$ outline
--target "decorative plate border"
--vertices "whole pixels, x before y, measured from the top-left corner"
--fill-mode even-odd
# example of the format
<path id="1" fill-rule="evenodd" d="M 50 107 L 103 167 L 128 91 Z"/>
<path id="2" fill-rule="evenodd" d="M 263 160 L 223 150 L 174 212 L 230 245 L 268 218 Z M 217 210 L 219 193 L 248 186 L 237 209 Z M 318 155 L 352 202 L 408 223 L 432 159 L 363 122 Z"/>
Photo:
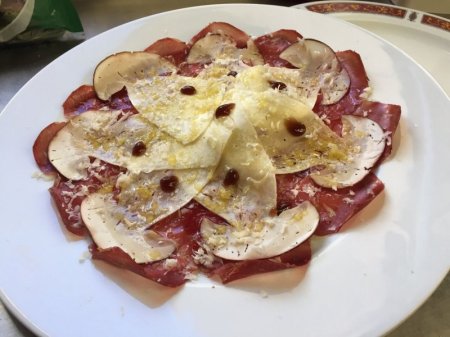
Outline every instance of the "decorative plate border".
<path id="1" fill-rule="evenodd" d="M 404 19 L 440 29 L 450 32 L 450 21 L 440 17 L 409 9 L 396 6 L 355 1 L 333 2 L 329 2 L 305 4 L 303 5 L 307 10 L 323 14 L 346 12 L 354 13 L 355 12 L 389 16 Z M 420 21 L 416 20 L 420 17 Z"/>
<path id="2" fill-rule="evenodd" d="M 438 17 L 429 15 L 427 14 L 425 14 L 422 16 L 421 23 L 439 28 L 447 31 L 450 32 L 450 21 L 442 19 Z"/>
<path id="3" fill-rule="evenodd" d="M 336 12 L 358 12 L 376 14 L 386 15 L 395 17 L 404 18 L 407 12 L 405 9 L 404 9 L 382 5 L 362 3 L 334 2 L 332 3 L 328 3 L 307 5 L 306 8 L 311 11 L 320 13 L 324 14 Z"/>

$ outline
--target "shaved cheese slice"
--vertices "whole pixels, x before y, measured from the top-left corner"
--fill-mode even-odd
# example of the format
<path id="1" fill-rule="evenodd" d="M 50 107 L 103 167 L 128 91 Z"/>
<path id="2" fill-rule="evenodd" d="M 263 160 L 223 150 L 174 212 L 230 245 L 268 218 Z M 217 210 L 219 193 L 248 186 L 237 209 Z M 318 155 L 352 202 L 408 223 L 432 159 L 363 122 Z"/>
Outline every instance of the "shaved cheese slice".
<path id="1" fill-rule="evenodd" d="M 276 207 L 276 188 L 275 171 L 270 159 L 265 152 L 252 126 L 240 110 L 238 102 L 231 116 L 236 126 L 223 152 L 221 161 L 217 167 L 213 177 L 210 181 L 196 197 L 196 200 L 215 213 L 221 216 L 233 225 L 239 226 L 242 222 L 247 223 L 259 218 L 268 213 Z M 224 181 L 231 170 L 237 171 L 238 177 L 236 183 L 225 186 Z"/>
<path id="2" fill-rule="evenodd" d="M 157 170 L 172 169 L 207 168 L 213 170 L 220 160 L 224 148 L 233 129 L 233 122 L 227 119 L 214 119 L 203 135 L 194 142 L 184 145 L 160 130 L 140 115 L 123 116 L 121 111 L 87 111 L 71 120 L 54 138 L 49 146 L 49 159 L 58 171 L 69 179 L 77 180 L 87 176 L 86 169 L 89 164 L 89 157 L 94 157 L 109 163 L 129 169 L 131 173 L 150 172 Z M 142 156 L 133 156 L 133 148 L 138 142 L 142 142 L 147 149 Z"/>
<path id="3" fill-rule="evenodd" d="M 209 125 L 214 115 L 216 108 L 221 104 L 222 98 L 226 89 L 226 82 L 211 79 L 187 77 L 174 74 L 170 76 L 162 76 L 136 81 L 135 83 L 127 85 L 128 96 L 133 105 L 140 113 L 144 117 L 183 144 L 191 143 L 199 137 Z"/>
<path id="4" fill-rule="evenodd" d="M 109 194 L 94 193 L 85 198 L 81 205 L 81 215 L 83 220 L 90 232 L 94 241 L 100 249 L 106 249 L 115 247 L 119 247 L 133 259 L 136 263 L 149 263 L 164 259 L 171 255 L 176 246 L 172 241 L 162 237 L 153 231 L 144 229 L 137 230 L 134 228 L 129 228 L 122 220 L 121 215 L 117 213 L 117 205 Z"/>
<path id="5" fill-rule="evenodd" d="M 176 68 L 173 64 L 158 55 L 145 52 L 123 52 L 109 56 L 97 65 L 94 74 L 94 88 L 99 98 L 105 100 L 109 99 L 111 95 L 119 91 L 126 85 L 134 82 L 139 79 L 145 78 L 149 78 L 175 72 Z"/>
<path id="6" fill-rule="evenodd" d="M 138 175 L 127 173 L 118 177 L 117 186 L 120 190 L 116 198 L 119 208 L 124 207 L 123 215 L 129 224 L 134 226 L 147 228 L 161 219 L 169 215 L 178 210 L 194 198 L 209 180 L 213 171 L 210 169 L 188 169 L 184 170 L 171 170 L 155 171 L 151 173 L 142 173 Z M 168 178 L 173 181 L 171 187 L 174 189 L 168 192 L 161 187 L 162 181 Z"/>
<path id="7" fill-rule="evenodd" d="M 317 227 L 319 220 L 319 215 L 316 209 L 310 202 L 307 201 L 295 207 L 282 212 L 279 216 L 273 217 L 264 217 L 251 225 L 243 228 L 237 228 L 232 226 L 215 224 L 206 218 L 202 223 L 201 228 L 201 233 L 213 254 L 222 258 L 230 260 L 247 260 L 267 258 L 273 257 L 284 253 L 294 248 L 306 240 L 313 234 Z"/>
<path id="8" fill-rule="evenodd" d="M 312 235 L 318 223 L 318 213 L 312 205 L 305 204 L 284 212 L 279 216 L 273 216 L 276 206 L 276 188 L 275 171 L 270 159 L 265 152 L 253 128 L 238 105 L 231 116 L 237 125 L 225 149 L 221 160 L 212 179 L 196 197 L 197 201 L 229 222 L 230 226 L 216 225 L 207 220 L 202 223 L 201 232 L 206 244 L 216 256 L 233 260 L 255 259 L 272 257 L 283 253 L 295 247 Z M 233 169 L 231 183 L 227 183 L 229 171 Z"/>
<path id="9" fill-rule="evenodd" d="M 272 67 L 266 65 L 250 67 L 237 75 L 235 86 L 234 85 L 233 91 L 243 96 L 247 96 L 253 93 L 268 91 L 276 91 L 281 95 L 289 97 L 302 102 L 311 108 L 315 105 L 320 87 L 318 80 L 310 77 L 304 77 L 299 69 L 292 69 L 276 67 Z"/>
<path id="10" fill-rule="evenodd" d="M 296 172 L 318 165 L 327 165 L 331 162 L 347 160 L 348 144 L 338 136 L 311 110 L 307 106 L 296 100 L 281 95 L 275 91 L 266 91 L 250 96 L 246 94 L 240 96 L 241 105 L 255 129 L 261 142 L 276 168 L 276 174 L 282 174 Z M 293 136 L 290 123 L 296 124 L 304 127 L 304 134 Z"/>
<path id="11" fill-rule="evenodd" d="M 380 157 L 384 150 L 386 142 L 384 131 L 377 123 L 367 118 L 349 115 L 342 116 L 343 126 L 343 136 L 348 142 L 352 144 L 351 151 L 349 154 L 349 160 L 334 162 L 322 170 L 311 174 L 311 178 L 318 184 L 325 187 L 329 187 L 334 189 L 351 186 L 362 180 L 372 168 Z"/>

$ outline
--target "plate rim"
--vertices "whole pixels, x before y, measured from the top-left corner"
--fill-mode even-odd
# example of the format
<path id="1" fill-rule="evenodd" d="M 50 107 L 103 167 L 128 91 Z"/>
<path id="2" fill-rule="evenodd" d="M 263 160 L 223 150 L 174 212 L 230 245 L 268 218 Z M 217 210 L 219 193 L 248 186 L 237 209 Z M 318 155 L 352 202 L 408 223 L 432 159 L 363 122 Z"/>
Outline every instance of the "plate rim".
<path id="1" fill-rule="evenodd" d="M 18 310 L 3 291 L 3 289 L 0 289 L 0 298 L 8 309 L 17 317 L 21 320 L 22 323 L 35 333 L 39 335 L 46 336 L 45 332 L 40 329 L 27 319 L 26 315 Z M 169 15 L 175 12 L 187 10 L 194 10 L 198 8 L 211 7 L 235 7 L 240 5 L 252 7 L 254 6 L 281 7 L 283 6 L 265 5 L 241 4 L 216 4 L 218 5 L 195 6 L 194 7 L 182 8 L 155 14 L 135 20 L 123 24 L 111 29 L 118 29 L 118 28 L 136 21 L 147 20 L 151 17 L 162 15 Z M 22 90 L 32 82 L 36 76 L 37 76 L 42 72 L 46 71 L 47 67 L 51 67 L 53 63 L 61 57 L 60 56 L 45 67 L 30 79 L 11 99 L 6 105 L 0 114 L 0 122 L 2 121 L 1 117 L 5 114 L 12 102 L 21 94 Z M 405 56 L 407 57 L 432 79 L 437 88 L 439 88 L 445 95 L 445 92 L 429 73 L 429 72 L 412 59 L 410 56 L 394 45 L 388 42 L 393 48 L 394 48 L 401 52 Z M 98 38 L 100 39 L 103 34 L 109 32 L 110 30 L 104 32 L 92 38 L 94 39 Z M 421 303 L 407 316 L 403 319 L 406 319 L 416 310 L 420 307 Z M 448 272 L 446 272 L 436 286 L 436 288 Z M 428 296 L 423 299 L 424 302 L 435 289 L 433 289 Z M 364 30 L 364 29 L 355 26 L 357 29 Z M 393 329 L 401 323 L 400 321 L 399 323 L 391 329 Z M 383 40 L 376 35 L 372 34 L 379 39 Z M 351 23 L 345 23 L 353 26 Z M 282 7 L 286 9 L 290 7 Z M 21 316 L 24 319 L 20 319 Z M 62 56 L 66 54 L 65 52 Z"/>

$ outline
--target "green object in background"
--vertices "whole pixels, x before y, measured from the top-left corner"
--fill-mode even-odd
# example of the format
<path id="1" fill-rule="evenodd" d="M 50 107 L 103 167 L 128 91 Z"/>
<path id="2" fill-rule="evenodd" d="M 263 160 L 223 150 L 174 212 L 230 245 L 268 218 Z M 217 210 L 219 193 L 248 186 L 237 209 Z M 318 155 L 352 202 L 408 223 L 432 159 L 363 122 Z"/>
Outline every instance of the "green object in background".
<path id="1" fill-rule="evenodd" d="M 39 41 L 53 39 L 78 39 L 82 37 L 83 29 L 78 15 L 70 0 L 0 0 L 0 43 L 5 42 L 10 43 Z"/>
<path id="2" fill-rule="evenodd" d="M 59 29 L 63 28 L 68 31 L 73 32 L 82 32 L 83 28 L 77 13 L 71 2 L 68 0 L 35 0 L 35 5 L 31 21 L 28 27 L 29 29 L 45 27 L 47 29 Z"/>

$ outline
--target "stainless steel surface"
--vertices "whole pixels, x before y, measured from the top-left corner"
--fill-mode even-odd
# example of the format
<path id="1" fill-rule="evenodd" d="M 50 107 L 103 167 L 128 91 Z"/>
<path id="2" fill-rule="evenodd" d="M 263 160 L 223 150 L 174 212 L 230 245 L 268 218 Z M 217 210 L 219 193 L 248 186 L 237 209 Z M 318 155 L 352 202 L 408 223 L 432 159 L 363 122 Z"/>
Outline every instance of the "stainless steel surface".
<path id="1" fill-rule="evenodd" d="M 79 12 L 85 31 L 87 39 L 120 24 L 149 15 L 178 8 L 217 3 L 226 3 L 234 1 L 216 1 L 194 0 L 185 1 L 165 0 L 130 0 L 126 1 L 120 0 L 73 0 L 74 4 Z M 79 43 L 77 42 L 47 42 L 42 44 L 32 45 L 0 47 L 0 110 L 2 110 L 17 91 L 35 74 L 53 60 Z M 450 336 L 450 277 L 448 274 L 441 285 L 419 310 L 388 335 L 388 337 L 441 337 Z M 25 337 L 35 336 L 6 310 L 0 302 L 0 337 Z M 265 3 L 289 6 L 303 2 L 299 0 L 295 1 L 237 1 L 243 3 Z M 378 1 L 388 3 L 390 1 Z"/>

